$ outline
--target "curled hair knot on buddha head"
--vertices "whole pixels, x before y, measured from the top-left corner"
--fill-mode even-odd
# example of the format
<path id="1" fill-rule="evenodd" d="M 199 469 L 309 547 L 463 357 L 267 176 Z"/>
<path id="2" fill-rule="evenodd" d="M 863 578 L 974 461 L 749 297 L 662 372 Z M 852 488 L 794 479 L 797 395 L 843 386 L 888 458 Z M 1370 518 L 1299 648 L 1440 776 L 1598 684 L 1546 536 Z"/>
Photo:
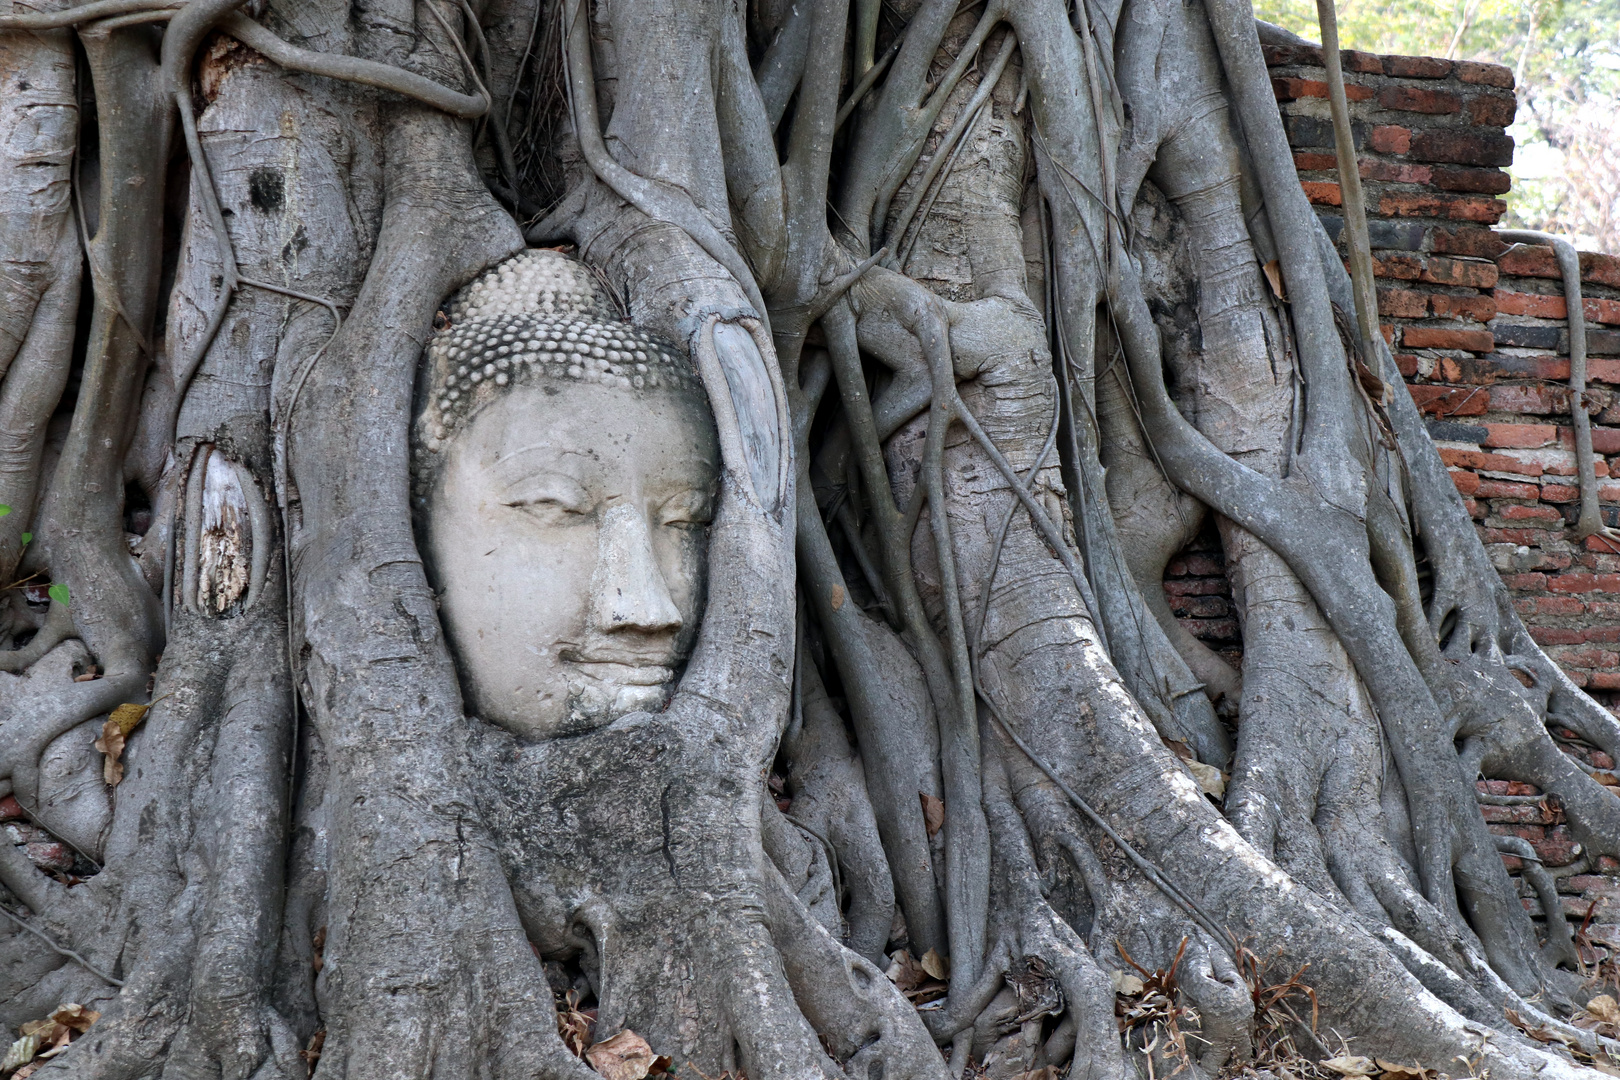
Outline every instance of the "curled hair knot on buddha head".
<path id="1" fill-rule="evenodd" d="M 483 273 L 445 305 L 449 323 L 429 341 L 419 375 L 412 459 L 413 487 L 419 504 L 455 431 L 510 387 L 539 379 L 573 380 L 636 392 L 705 393 L 683 349 L 619 318 L 614 306 L 586 264 L 553 249 L 526 249 Z"/>

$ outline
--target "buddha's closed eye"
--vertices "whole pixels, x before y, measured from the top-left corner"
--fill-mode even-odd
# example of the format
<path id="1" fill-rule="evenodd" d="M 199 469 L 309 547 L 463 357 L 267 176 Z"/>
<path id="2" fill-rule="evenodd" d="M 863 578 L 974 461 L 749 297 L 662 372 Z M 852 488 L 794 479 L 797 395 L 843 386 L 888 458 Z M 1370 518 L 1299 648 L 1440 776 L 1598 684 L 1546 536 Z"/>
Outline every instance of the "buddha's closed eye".
<path id="1" fill-rule="evenodd" d="M 543 520 L 560 524 L 584 521 L 595 507 L 595 501 L 585 487 L 572 477 L 560 473 L 538 472 L 527 476 L 508 486 L 502 494 L 502 505 L 522 510 Z"/>
<path id="2" fill-rule="evenodd" d="M 671 496 L 659 508 L 657 520 L 660 525 L 693 528 L 704 527 L 713 519 L 713 498 L 709 491 L 694 489 Z"/>

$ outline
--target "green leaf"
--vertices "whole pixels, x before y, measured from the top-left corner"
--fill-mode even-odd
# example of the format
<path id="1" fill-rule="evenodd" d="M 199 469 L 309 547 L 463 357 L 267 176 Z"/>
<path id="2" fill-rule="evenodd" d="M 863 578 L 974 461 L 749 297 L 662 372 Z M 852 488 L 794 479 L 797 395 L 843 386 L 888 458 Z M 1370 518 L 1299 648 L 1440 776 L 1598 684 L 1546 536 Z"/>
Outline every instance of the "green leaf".
<path id="1" fill-rule="evenodd" d="M 47 591 L 50 598 L 65 607 L 70 605 L 70 594 L 68 586 L 64 583 L 58 582 L 50 585 Z"/>
<path id="2" fill-rule="evenodd" d="M 8 505 L 4 504 L 0 504 L 0 518 L 10 513 L 12 508 Z"/>
<path id="3" fill-rule="evenodd" d="M 31 532 L 25 532 L 21 534 L 21 544 L 25 546 L 31 542 L 33 535 Z"/>

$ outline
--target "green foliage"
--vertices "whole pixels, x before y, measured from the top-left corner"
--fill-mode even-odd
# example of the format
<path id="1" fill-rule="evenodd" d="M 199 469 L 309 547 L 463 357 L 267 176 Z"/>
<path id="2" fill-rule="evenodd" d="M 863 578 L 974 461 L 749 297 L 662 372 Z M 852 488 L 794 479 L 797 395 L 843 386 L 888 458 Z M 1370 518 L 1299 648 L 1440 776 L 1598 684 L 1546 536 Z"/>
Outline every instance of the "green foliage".
<path id="1" fill-rule="evenodd" d="M 68 586 L 64 583 L 57 582 L 50 585 L 47 591 L 50 598 L 64 607 L 70 606 L 70 594 Z"/>

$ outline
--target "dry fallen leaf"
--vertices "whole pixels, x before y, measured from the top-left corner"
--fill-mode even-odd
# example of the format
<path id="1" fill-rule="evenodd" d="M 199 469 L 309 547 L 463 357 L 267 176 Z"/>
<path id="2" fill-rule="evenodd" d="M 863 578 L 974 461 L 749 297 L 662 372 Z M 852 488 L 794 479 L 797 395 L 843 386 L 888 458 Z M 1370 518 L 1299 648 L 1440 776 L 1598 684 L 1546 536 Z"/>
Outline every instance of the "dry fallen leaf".
<path id="1" fill-rule="evenodd" d="M 0 1060 L 0 1072 L 15 1070 L 33 1061 L 38 1050 L 44 1040 L 40 1032 L 24 1034 L 11 1044 L 4 1058 Z"/>
<path id="2" fill-rule="evenodd" d="M 88 1009 L 76 1003 L 65 1003 L 57 1008 L 50 1016 L 50 1020 L 83 1034 L 102 1016 L 98 1011 Z"/>
<path id="3" fill-rule="evenodd" d="M 147 704 L 125 703 L 114 709 L 104 724 L 101 737 L 94 742 L 94 748 L 104 754 L 104 780 L 110 786 L 117 786 L 123 778 L 124 770 L 121 758 L 128 736 L 143 720 L 151 706 Z"/>
<path id="4" fill-rule="evenodd" d="M 1610 995 L 1599 995 L 1594 997 L 1586 1004 L 1585 1009 L 1587 1013 L 1606 1023 L 1620 1025 L 1620 1002 Z"/>
<path id="5" fill-rule="evenodd" d="M 1281 270 L 1280 260 L 1274 259 L 1266 263 L 1263 268 L 1265 276 L 1274 294 L 1280 299 L 1286 302 L 1287 298 Z"/>
<path id="6" fill-rule="evenodd" d="M 1216 767 L 1194 760 L 1185 762 L 1202 792 L 1223 799 L 1226 787 L 1226 776 Z"/>
<path id="7" fill-rule="evenodd" d="M 934 949 L 929 949 L 919 961 L 920 966 L 929 976 L 942 981 L 947 981 L 949 976 L 949 962 L 947 958 L 943 957 Z"/>
<path id="8" fill-rule="evenodd" d="M 1145 988 L 1143 981 L 1135 975 L 1121 970 L 1114 970 L 1109 972 L 1109 977 L 1115 993 L 1128 996 L 1132 996 L 1142 993 Z"/>
<path id="9" fill-rule="evenodd" d="M 943 801 L 926 793 L 919 792 L 920 799 L 923 811 L 927 836 L 930 840 L 939 832 L 944 823 L 944 805 Z"/>
<path id="10" fill-rule="evenodd" d="M 1347 1077 L 1371 1076 L 1378 1072 L 1378 1068 L 1370 1058 L 1360 1056 L 1343 1055 L 1319 1062 L 1321 1066 Z"/>
<path id="11" fill-rule="evenodd" d="M 1376 1066 L 1383 1071 L 1384 1080 L 1425 1080 L 1434 1074 L 1434 1070 L 1426 1069 L 1419 1065 L 1405 1065 L 1392 1062 L 1382 1059 L 1375 1059 Z"/>
<path id="12" fill-rule="evenodd" d="M 919 985 L 927 978 L 927 974 L 919 964 L 912 958 L 907 950 L 900 950 L 891 955 L 891 963 L 885 974 L 902 991 L 912 989 Z"/>
<path id="13" fill-rule="evenodd" d="M 658 1058 L 645 1040 L 628 1028 L 590 1047 L 585 1054 L 587 1060 L 595 1071 L 609 1080 L 642 1080 L 650 1074 Z"/>

